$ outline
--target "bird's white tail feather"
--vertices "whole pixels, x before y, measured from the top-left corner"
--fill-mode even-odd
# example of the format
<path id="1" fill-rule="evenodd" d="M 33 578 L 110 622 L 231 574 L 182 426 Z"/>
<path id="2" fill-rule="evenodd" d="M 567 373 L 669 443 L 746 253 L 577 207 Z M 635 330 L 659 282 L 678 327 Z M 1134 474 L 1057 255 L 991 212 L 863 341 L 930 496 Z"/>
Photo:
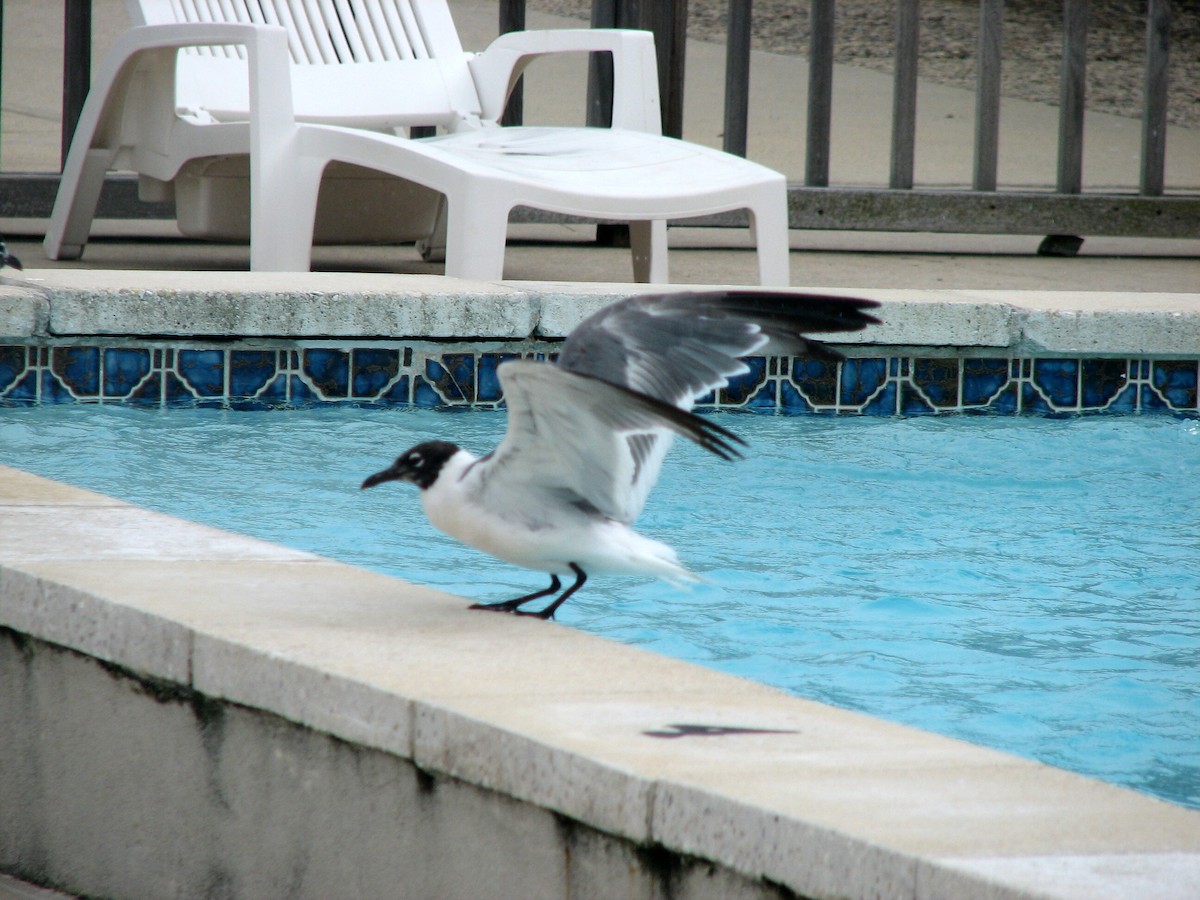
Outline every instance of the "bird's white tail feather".
<path id="1" fill-rule="evenodd" d="M 621 543 L 625 545 L 623 565 L 618 564 L 617 570 L 650 575 L 663 579 L 677 586 L 705 581 L 704 579 L 689 570 L 680 562 L 674 549 L 663 543 L 646 537 L 628 529 L 622 529 L 625 538 Z"/>

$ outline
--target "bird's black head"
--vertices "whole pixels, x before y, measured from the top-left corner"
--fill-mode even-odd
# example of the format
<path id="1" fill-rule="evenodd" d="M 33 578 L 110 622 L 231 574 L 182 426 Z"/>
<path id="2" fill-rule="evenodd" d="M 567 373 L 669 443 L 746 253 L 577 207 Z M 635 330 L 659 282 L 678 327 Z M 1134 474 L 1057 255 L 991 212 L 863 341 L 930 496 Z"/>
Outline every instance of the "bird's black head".
<path id="1" fill-rule="evenodd" d="M 414 484 L 423 489 L 429 488 L 436 480 L 444 465 L 460 448 L 454 443 L 443 441 L 431 441 L 416 445 L 397 458 L 391 467 L 369 476 L 360 487 L 366 489 L 388 481 L 406 481 Z"/>

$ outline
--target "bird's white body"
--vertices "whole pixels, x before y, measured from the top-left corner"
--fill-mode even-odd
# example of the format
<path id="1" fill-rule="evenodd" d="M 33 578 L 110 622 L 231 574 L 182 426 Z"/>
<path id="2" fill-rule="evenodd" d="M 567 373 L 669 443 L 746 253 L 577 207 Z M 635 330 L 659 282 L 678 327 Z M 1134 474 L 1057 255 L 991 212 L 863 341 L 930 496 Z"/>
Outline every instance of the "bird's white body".
<path id="1" fill-rule="evenodd" d="M 591 574 L 624 574 L 653 576 L 676 582 L 700 580 L 680 564 L 673 548 L 641 535 L 628 526 L 599 513 L 568 504 L 538 504 L 536 496 L 501 510 L 478 503 L 482 485 L 487 476 L 487 463 L 461 448 L 445 463 L 437 480 L 420 495 L 427 519 L 442 532 L 470 546 L 515 565 L 559 575 L 570 574 L 572 562 Z"/>

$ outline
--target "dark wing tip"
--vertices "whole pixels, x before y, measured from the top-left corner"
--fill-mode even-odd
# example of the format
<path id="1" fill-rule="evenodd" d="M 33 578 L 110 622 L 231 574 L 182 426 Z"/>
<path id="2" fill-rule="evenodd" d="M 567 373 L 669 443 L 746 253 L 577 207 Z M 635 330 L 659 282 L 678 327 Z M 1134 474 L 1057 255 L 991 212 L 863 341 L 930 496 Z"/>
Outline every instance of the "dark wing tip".
<path id="1" fill-rule="evenodd" d="M 791 322 L 804 331 L 858 331 L 871 324 L 882 324 L 880 319 L 865 310 L 880 308 L 880 301 L 861 297 L 788 291 L 733 290 L 713 293 L 714 299 L 741 313 L 761 316 L 768 321 Z"/>
<path id="2" fill-rule="evenodd" d="M 663 415 L 676 425 L 679 432 L 705 450 L 727 461 L 734 461 L 745 458 L 739 447 L 748 446 L 746 441 L 728 429 L 697 414 L 668 405 L 668 409 L 672 410 L 679 415 Z"/>
<path id="3" fill-rule="evenodd" d="M 736 290 L 693 295 L 704 305 L 711 303 L 715 311 L 755 321 L 774 344 L 774 352 L 836 362 L 843 360 L 845 356 L 809 334 L 858 332 L 873 324 L 883 324 L 879 318 L 867 311 L 881 307 L 879 302 L 868 298 L 800 292 Z"/>
<path id="4" fill-rule="evenodd" d="M 752 352 L 780 356 L 803 356 L 835 363 L 845 358 L 814 335 L 855 332 L 881 321 L 870 312 L 882 304 L 869 298 L 797 291 L 739 288 L 633 295 L 588 315 L 571 333 L 561 348 L 557 364 L 566 370 L 621 384 L 674 403 L 699 397 L 740 370 L 737 359 Z"/>
<path id="5" fill-rule="evenodd" d="M 626 394 L 667 424 L 678 433 L 691 440 L 704 449 L 728 461 L 744 458 L 738 446 L 747 446 L 747 442 L 730 430 L 691 411 L 683 409 L 648 395 L 617 385 L 610 385 Z"/>
<path id="6" fill-rule="evenodd" d="M 746 441 L 727 429 L 692 412 L 650 395 L 587 373 L 571 371 L 571 375 L 604 386 L 602 390 L 617 391 L 627 403 L 649 415 L 663 426 L 691 440 L 704 449 L 728 461 L 744 457 L 736 445 L 747 446 Z"/>
<path id="7" fill-rule="evenodd" d="M 690 413 L 698 430 L 703 432 L 704 437 L 696 442 L 703 448 L 727 461 L 735 461 L 745 457 L 735 444 L 743 447 L 748 446 L 746 441 L 731 431 L 719 425 L 694 414 Z"/>

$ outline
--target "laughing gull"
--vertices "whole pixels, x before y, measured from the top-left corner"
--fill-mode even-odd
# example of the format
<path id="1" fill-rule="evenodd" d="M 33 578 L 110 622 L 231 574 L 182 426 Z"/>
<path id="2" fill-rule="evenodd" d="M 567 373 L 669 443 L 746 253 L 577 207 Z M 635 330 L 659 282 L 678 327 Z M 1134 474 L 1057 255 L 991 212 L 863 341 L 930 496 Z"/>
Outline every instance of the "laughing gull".
<path id="1" fill-rule="evenodd" d="M 450 441 L 419 443 L 361 484 L 363 489 L 394 480 L 417 485 L 427 518 L 435 527 L 460 541 L 513 564 L 550 573 L 549 587 L 508 601 L 475 605 L 471 608 L 548 618 L 595 573 L 652 575 L 674 582 L 700 580 L 680 563 L 674 550 L 633 530 L 674 435 L 682 435 L 725 460 L 736 459 L 744 441 L 720 425 L 690 412 L 696 399 L 726 385 L 730 377 L 750 370 L 739 358 L 757 353 L 804 355 L 832 361 L 842 357 L 805 333 L 857 331 L 878 320 L 864 311 L 879 305 L 870 300 L 798 293 L 742 291 L 714 291 L 635 296 L 602 309 L 579 324 L 562 345 L 556 363 L 515 358 L 497 367 L 508 412 L 508 429 L 500 445 L 480 459 Z M 526 602 L 557 594 L 548 606 L 534 613 L 519 609 Z M 561 576 L 570 574 L 575 581 L 561 593 Z"/>

